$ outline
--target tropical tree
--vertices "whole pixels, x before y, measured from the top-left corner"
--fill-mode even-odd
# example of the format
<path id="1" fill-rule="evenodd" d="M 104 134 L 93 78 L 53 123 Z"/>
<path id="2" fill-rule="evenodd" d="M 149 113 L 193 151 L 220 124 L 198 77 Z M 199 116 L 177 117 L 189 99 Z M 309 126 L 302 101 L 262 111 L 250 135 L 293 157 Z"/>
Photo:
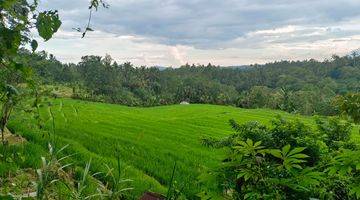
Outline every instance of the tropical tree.
<path id="1" fill-rule="evenodd" d="M 350 93 L 343 96 L 338 96 L 334 99 L 334 103 L 338 108 L 341 113 L 346 115 L 353 119 L 355 123 L 360 123 L 360 93 Z"/>

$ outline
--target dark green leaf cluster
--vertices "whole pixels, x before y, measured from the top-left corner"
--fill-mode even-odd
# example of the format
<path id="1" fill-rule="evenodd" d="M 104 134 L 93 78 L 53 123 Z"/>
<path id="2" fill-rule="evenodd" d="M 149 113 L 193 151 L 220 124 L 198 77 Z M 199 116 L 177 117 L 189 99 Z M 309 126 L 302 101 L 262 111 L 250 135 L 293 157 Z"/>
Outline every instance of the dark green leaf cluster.
<path id="1" fill-rule="evenodd" d="M 337 106 L 339 111 L 343 114 L 351 117 L 355 123 L 360 123 L 360 93 L 350 93 L 343 96 L 338 96 L 335 98 L 333 103 Z"/>
<path id="2" fill-rule="evenodd" d="M 359 185 L 360 177 L 360 152 L 358 146 L 350 142 L 351 124 L 334 118 L 329 120 L 317 119 L 318 129 L 314 130 L 308 126 L 298 121 L 288 121 L 279 117 L 272 121 L 271 126 L 265 126 L 256 122 L 250 122 L 243 124 L 238 124 L 231 119 L 230 123 L 235 133 L 221 140 L 209 139 L 204 139 L 202 143 L 214 147 L 228 149 L 228 155 L 224 160 L 221 168 L 216 171 L 219 186 L 224 193 L 235 199 L 309 199 L 313 198 L 320 199 L 356 199 L 360 197 Z"/>

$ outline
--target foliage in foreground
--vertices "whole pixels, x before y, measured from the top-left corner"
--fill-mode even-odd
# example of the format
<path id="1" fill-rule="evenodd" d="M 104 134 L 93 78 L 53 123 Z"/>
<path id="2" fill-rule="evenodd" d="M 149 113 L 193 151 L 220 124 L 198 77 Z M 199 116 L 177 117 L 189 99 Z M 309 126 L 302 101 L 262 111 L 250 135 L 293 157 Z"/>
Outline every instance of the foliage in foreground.
<path id="1" fill-rule="evenodd" d="M 31 199 L 71 199 L 75 200 L 86 199 L 129 199 L 127 191 L 132 190 L 129 186 L 130 179 L 123 179 L 121 175 L 122 169 L 118 165 L 116 170 L 106 165 L 106 171 L 102 172 L 92 173 L 90 170 L 91 164 L 91 160 L 87 162 L 84 168 L 75 165 L 68 160 L 73 156 L 64 154 L 64 150 L 70 145 L 65 146 L 59 150 L 55 150 L 52 145 L 49 144 L 49 151 L 47 155 L 41 158 L 41 163 L 38 169 L 17 169 L 16 173 L 9 169 L 5 169 L 6 175 L 1 175 L 0 178 L 1 183 L 0 192 L 0 199 L 5 198 L 3 195 L 7 195 L 9 199 L 19 199 L 27 197 Z M 11 163 L 20 165 L 19 161 L 15 160 L 6 162 L 9 164 Z"/>
<path id="2" fill-rule="evenodd" d="M 268 127 L 256 122 L 251 122 L 239 125 L 231 119 L 230 123 L 236 133 L 222 140 L 217 140 L 210 138 L 203 139 L 203 144 L 211 147 L 228 148 L 228 153 L 221 168 L 216 171 L 219 187 L 228 195 L 235 199 L 307 199 L 311 198 L 322 199 L 360 199 L 360 151 L 358 146 L 350 141 L 351 124 L 335 119 L 325 120 L 317 119 L 318 129 L 314 131 L 308 126 L 298 121 L 293 122 L 278 118 Z"/>

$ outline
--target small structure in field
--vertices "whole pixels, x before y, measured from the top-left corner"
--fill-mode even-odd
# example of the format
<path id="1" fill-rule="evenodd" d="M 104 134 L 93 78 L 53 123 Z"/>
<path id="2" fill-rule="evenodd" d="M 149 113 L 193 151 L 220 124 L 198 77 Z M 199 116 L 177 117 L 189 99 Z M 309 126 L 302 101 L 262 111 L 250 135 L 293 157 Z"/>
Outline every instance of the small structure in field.
<path id="1" fill-rule="evenodd" d="M 190 103 L 186 101 L 183 101 L 179 104 L 182 105 L 189 105 Z"/>
<path id="2" fill-rule="evenodd" d="M 155 193 L 149 192 L 145 192 L 147 193 L 144 193 L 142 197 L 141 196 L 140 200 L 164 200 L 166 199 L 163 195 Z"/>

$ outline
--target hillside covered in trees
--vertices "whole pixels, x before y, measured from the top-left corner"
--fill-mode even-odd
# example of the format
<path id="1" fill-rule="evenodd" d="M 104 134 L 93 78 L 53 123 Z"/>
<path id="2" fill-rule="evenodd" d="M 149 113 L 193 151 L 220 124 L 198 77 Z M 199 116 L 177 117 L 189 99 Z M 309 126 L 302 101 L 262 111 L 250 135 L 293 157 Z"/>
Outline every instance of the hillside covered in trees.
<path id="1" fill-rule="evenodd" d="M 360 58 L 357 54 L 341 57 L 334 55 L 331 59 L 320 62 L 315 60 L 295 61 L 282 61 L 259 65 L 255 64 L 244 68 L 230 68 L 211 65 L 191 65 L 187 64 L 178 68 L 171 68 L 161 69 L 154 67 L 137 67 L 128 62 L 120 64 L 115 61 L 108 55 L 104 57 L 96 56 L 84 56 L 78 64 L 69 63 L 65 64 L 60 62 L 52 55 L 45 52 L 32 53 L 23 49 L 20 54 L 19 60 L 31 66 L 36 74 L 38 74 L 42 82 L 49 85 L 66 85 L 72 88 L 74 98 L 133 106 L 150 106 L 176 104 L 182 101 L 188 101 L 192 103 L 204 103 L 209 104 L 232 105 L 245 108 L 266 108 L 279 109 L 289 112 L 305 114 L 309 115 L 313 114 L 330 115 L 337 114 L 337 109 L 332 105 L 335 95 L 360 92 Z"/>

